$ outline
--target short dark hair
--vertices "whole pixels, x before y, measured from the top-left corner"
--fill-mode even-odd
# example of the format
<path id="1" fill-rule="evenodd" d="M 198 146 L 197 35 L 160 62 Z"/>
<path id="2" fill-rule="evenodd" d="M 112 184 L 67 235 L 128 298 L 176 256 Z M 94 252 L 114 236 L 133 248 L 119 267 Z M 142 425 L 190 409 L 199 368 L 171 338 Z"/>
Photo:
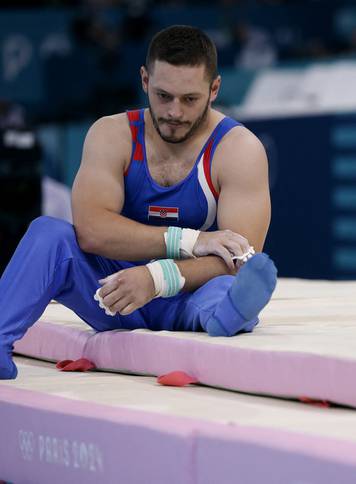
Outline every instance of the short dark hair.
<path id="1" fill-rule="evenodd" d="M 184 65 L 194 66 L 205 65 L 207 77 L 211 83 L 218 75 L 217 66 L 217 53 L 215 45 L 209 37 L 201 30 L 195 27 L 183 25 L 174 25 L 158 32 L 152 39 L 148 48 L 146 60 L 146 67 L 149 72 L 153 64 L 157 60 L 164 61 L 173 65 L 179 66 Z"/>

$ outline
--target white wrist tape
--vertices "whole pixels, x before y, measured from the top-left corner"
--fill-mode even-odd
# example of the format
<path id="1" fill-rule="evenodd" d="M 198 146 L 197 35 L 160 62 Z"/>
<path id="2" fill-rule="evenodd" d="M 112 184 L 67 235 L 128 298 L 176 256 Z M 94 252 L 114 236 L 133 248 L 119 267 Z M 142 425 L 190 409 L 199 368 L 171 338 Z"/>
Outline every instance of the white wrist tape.
<path id="1" fill-rule="evenodd" d="M 194 256 L 193 251 L 194 246 L 200 234 L 200 230 L 188 229 L 184 228 L 182 231 L 182 237 L 180 243 L 180 249 L 181 257 L 184 258 L 194 258 L 197 256 Z"/>
<path id="2" fill-rule="evenodd" d="M 173 260 L 169 259 L 156 260 L 158 261 L 151 262 L 146 265 L 153 279 L 155 288 L 155 298 L 160 297 L 171 297 L 179 293 L 179 292 L 183 287 L 185 283 L 185 278 L 182 276 L 178 267 Z"/>

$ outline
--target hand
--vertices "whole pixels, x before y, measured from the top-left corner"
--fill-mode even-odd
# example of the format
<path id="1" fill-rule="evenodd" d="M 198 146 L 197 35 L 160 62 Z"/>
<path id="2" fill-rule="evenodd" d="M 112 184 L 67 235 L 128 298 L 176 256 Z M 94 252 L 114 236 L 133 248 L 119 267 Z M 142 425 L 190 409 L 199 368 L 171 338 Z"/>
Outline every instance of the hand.
<path id="1" fill-rule="evenodd" d="M 140 308 L 152 300 L 155 295 L 155 289 L 152 277 L 146 266 L 138 266 L 122 270 L 98 281 L 102 286 L 98 294 L 103 298 L 104 305 L 113 313 L 117 312 L 122 315 L 127 315 Z"/>
<path id="2" fill-rule="evenodd" d="M 216 255 L 221 257 L 225 262 L 230 270 L 237 270 L 232 257 L 237 256 L 241 256 L 250 251 L 250 244 L 246 238 L 230 230 L 219 230 L 221 231 L 207 232 L 201 232 L 193 249 L 193 254 L 198 257 L 209 255 Z M 236 264 L 241 264 L 238 260 Z"/>

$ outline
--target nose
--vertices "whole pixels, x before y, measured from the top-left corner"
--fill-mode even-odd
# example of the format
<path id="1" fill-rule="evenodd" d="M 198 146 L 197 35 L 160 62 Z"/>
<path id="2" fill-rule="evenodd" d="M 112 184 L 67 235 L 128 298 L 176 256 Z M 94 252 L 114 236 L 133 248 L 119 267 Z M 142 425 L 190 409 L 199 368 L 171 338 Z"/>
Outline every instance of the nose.
<path id="1" fill-rule="evenodd" d="M 178 120 L 182 118 L 183 114 L 183 113 L 180 101 L 179 99 L 173 99 L 169 106 L 168 115 L 170 119 L 174 120 Z"/>

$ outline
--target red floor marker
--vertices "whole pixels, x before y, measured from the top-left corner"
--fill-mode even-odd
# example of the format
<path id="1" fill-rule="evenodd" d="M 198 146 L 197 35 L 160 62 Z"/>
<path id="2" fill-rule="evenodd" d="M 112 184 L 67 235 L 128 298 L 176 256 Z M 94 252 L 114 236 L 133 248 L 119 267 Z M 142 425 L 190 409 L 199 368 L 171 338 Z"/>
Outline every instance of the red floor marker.
<path id="1" fill-rule="evenodd" d="M 195 378 L 182 371 L 174 371 L 167 374 L 160 376 L 157 380 L 159 384 L 167 386 L 175 386 L 180 387 L 185 386 L 189 384 L 199 383 L 199 381 Z"/>
<path id="2" fill-rule="evenodd" d="M 331 403 L 325 400 L 322 400 L 312 399 L 308 397 L 299 397 L 299 400 L 300 402 L 319 407 L 327 408 L 331 406 Z"/>
<path id="3" fill-rule="evenodd" d="M 57 368 L 62 371 L 72 371 L 85 372 L 96 368 L 96 367 L 92 362 L 85 358 L 81 358 L 75 361 L 71 360 L 64 360 L 60 361 L 56 364 L 56 368 Z"/>

